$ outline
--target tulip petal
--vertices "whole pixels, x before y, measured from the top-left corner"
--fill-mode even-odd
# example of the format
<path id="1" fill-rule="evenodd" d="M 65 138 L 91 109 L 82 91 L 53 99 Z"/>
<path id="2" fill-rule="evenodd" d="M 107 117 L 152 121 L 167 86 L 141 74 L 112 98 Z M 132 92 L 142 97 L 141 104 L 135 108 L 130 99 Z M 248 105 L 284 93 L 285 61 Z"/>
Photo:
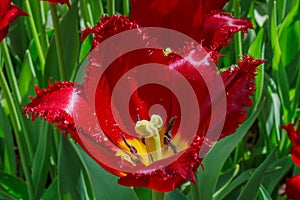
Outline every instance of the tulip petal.
<path id="1" fill-rule="evenodd" d="M 300 198 L 300 192 L 299 194 L 300 188 L 300 175 L 297 175 L 297 176 L 290 178 L 289 177 L 286 181 L 286 193 L 289 199 L 299 200 Z"/>
<path id="2" fill-rule="evenodd" d="M 12 4 L 10 4 L 10 1 L 9 1 L 5 1 L 4 4 L 0 7 L 0 11 L 4 11 L 5 12 L 0 12 L 0 42 L 7 36 L 8 32 L 8 28 L 9 24 L 16 20 L 18 16 L 24 15 L 22 16 L 28 16 L 28 14 L 26 13 L 21 9 Z M 7 4 L 7 2 L 9 2 L 9 5 L 5 5 L 4 6 L 5 2 Z"/>
<path id="3" fill-rule="evenodd" d="M 88 28 L 82 31 L 81 39 L 84 40 L 88 35 L 93 34 L 94 38 L 93 43 L 93 47 L 92 49 L 102 42 L 108 38 L 113 36 L 114 35 L 130 29 L 138 28 L 138 25 L 132 21 L 127 18 L 126 16 L 122 15 L 113 15 L 111 16 L 103 16 L 97 24 L 92 28 Z"/>
<path id="4" fill-rule="evenodd" d="M 247 20 L 234 18 L 231 15 L 217 11 L 221 9 L 227 2 L 227 0 L 212 1 L 190 0 L 185 1 L 175 0 L 170 1 L 146 0 L 131 0 L 132 10 L 131 8 L 130 19 L 136 21 L 140 26 L 147 27 L 163 27 L 178 31 L 191 37 L 199 43 L 213 51 L 220 51 L 220 49 L 230 43 L 228 39 L 233 37 L 234 33 L 240 31 L 247 32 L 248 28 L 253 28 L 251 23 Z"/>
<path id="5" fill-rule="evenodd" d="M 9 9 L 11 4 L 11 0 L 2 0 L 0 6 L 0 14 L 2 15 L 6 13 Z"/>
<path id="6" fill-rule="evenodd" d="M 233 38 L 234 34 L 240 31 L 244 34 L 245 33 L 247 33 L 248 29 L 252 29 L 253 27 L 250 21 L 240 18 L 233 18 L 230 14 L 221 12 L 213 11 L 213 12 L 206 16 L 204 21 L 203 22 L 200 33 L 200 38 L 202 41 L 202 45 L 205 46 L 210 49 L 218 52 L 225 46 L 231 43 L 230 39 L 228 38 Z"/>
<path id="7" fill-rule="evenodd" d="M 253 103 L 251 98 L 255 91 L 255 77 L 258 70 L 258 66 L 265 62 L 262 60 L 256 60 L 252 57 L 244 56 L 242 60 L 240 60 L 238 66 L 229 69 L 221 73 L 221 75 L 224 81 L 227 98 L 227 111 L 226 118 L 224 126 L 221 137 L 222 138 L 229 135 L 234 133 L 238 127 L 247 117 L 247 112 L 246 107 L 250 107 Z"/>
<path id="8" fill-rule="evenodd" d="M 52 124 L 56 124 L 57 128 L 64 131 L 69 134 L 74 138 L 78 140 L 77 132 L 76 131 L 73 117 L 72 108 L 74 103 L 78 103 L 73 101 L 75 92 L 74 87 L 74 83 L 70 82 L 55 82 L 52 85 L 49 81 L 48 89 L 40 89 L 39 87 L 35 86 L 36 93 L 37 97 L 30 97 L 32 101 L 23 109 L 28 118 L 31 115 L 32 120 L 35 120 L 38 116 L 42 117 L 48 121 Z"/>
<path id="9" fill-rule="evenodd" d="M 288 136 L 292 144 L 292 147 L 290 152 L 293 160 L 297 166 L 298 165 L 300 168 L 300 127 L 299 125 L 297 131 L 294 124 L 287 124 L 289 125 L 284 125 L 282 128 L 286 130 L 288 134 Z M 299 119 L 298 124 L 300 124 L 300 120 Z"/>

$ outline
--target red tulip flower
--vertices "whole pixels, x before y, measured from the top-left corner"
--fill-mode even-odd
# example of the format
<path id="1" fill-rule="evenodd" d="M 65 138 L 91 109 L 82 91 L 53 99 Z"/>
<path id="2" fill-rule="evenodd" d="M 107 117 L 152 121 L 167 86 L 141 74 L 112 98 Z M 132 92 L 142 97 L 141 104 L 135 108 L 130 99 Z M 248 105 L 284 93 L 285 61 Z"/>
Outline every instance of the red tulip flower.
<path id="1" fill-rule="evenodd" d="M 297 130 L 295 130 L 295 126 L 293 124 L 289 124 L 284 126 L 283 125 L 283 129 L 285 129 L 287 131 L 289 139 L 290 139 L 292 146 L 290 153 L 295 164 L 299 166 L 300 168 L 300 125 Z"/>
<path id="2" fill-rule="evenodd" d="M 288 197 L 289 198 L 295 200 L 299 200 L 300 198 L 300 192 L 299 194 L 300 188 L 300 175 L 298 175 L 291 178 L 288 178 L 286 181 L 286 193 Z"/>
<path id="3" fill-rule="evenodd" d="M 292 147 L 290 153 L 295 164 L 300 167 L 300 127 L 299 125 L 297 131 L 294 124 L 289 124 L 282 127 L 287 131 L 288 135 L 288 136 L 292 144 Z M 286 179 L 286 193 L 289 199 L 299 200 L 300 198 L 300 192 L 299 194 L 300 188 L 300 175 L 298 175 L 291 178 Z M 300 124 L 300 119 L 299 122 Z"/>
<path id="4" fill-rule="evenodd" d="M 3 0 L 0 5 L 0 42 L 7 36 L 9 27 L 9 24 L 13 22 L 13 21 L 17 19 L 17 17 L 23 15 L 23 16 L 27 16 L 28 14 L 26 13 L 21 9 L 17 7 L 13 4 L 12 5 L 11 0 Z"/>
<path id="5" fill-rule="evenodd" d="M 196 183 L 194 173 L 202 162 L 198 155 L 201 146 L 206 145 L 205 136 L 210 120 L 210 104 L 206 101 L 210 98 L 202 77 L 193 69 L 188 61 L 190 54 L 197 47 L 189 46 L 182 48 L 185 53 L 183 58 L 170 53 L 166 53 L 160 50 L 136 51 L 133 58 L 126 54 L 114 61 L 96 85 L 95 103 L 94 107 L 97 114 L 97 121 L 90 117 L 91 108 L 88 104 L 92 101 L 82 96 L 86 89 L 79 91 L 73 82 L 56 82 L 45 89 L 36 88 L 36 97 L 31 97 L 32 101 L 23 111 L 34 120 L 38 115 L 55 124 L 60 129 L 70 134 L 81 147 L 103 167 L 110 172 L 120 177 L 119 181 L 121 185 L 137 187 L 147 187 L 164 193 L 175 189 L 188 180 Z M 127 30 L 145 26 L 164 27 L 184 33 L 203 45 L 210 55 L 216 56 L 221 48 L 230 43 L 229 38 L 239 31 L 245 32 L 252 27 L 248 20 L 232 18 L 229 14 L 218 12 L 228 1 L 180 0 L 169 1 L 147 0 L 142 1 L 131 0 L 132 9 L 130 18 L 115 15 L 101 18 L 101 22 L 94 27 L 83 31 L 83 38 L 90 34 L 94 35 L 93 49 L 112 36 Z M 159 86 L 148 85 L 140 88 L 133 93 L 129 103 L 131 119 L 136 122 L 135 130 L 142 137 L 134 137 L 131 133 L 123 132 L 118 124 L 114 121 L 112 111 L 115 107 L 111 103 L 112 90 L 120 77 L 134 66 L 144 64 L 145 60 L 166 65 L 170 71 L 179 71 L 188 81 L 196 92 L 198 101 L 201 102 L 201 116 L 199 122 L 189 121 L 200 126 L 191 143 L 176 161 L 165 167 L 154 170 L 142 170 L 135 172 L 116 170 L 106 165 L 104 161 L 98 158 L 97 152 L 104 153 L 105 149 L 97 150 L 97 144 L 102 144 L 111 147 L 112 155 L 111 159 L 117 161 L 121 156 L 124 166 L 130 165 L 134 166 L 149 165 L 154 161 L 166 158 L 164 152 L 157 152 L 148 157 L 143 157 L 143 153 L 159 149 L 154 146 L 158 145 L 160 149 L 167 149 L 169 153 L 176 153 L 180 147 L 186 145 L 182 139 L 185 133 L 180 133 L 177 121 L 190 120 L 181 117 L 180 106 L 173 93 Z M 221 73 L 225 88 L 226 98 L 226 118 L 220 138 L 234 133 L 238 127 L 247 117 L 246 107 L 252 106 L 252 96 L 255 90 L 255 84 L 254 79 L 257 72 L 257 67 L 264 62 L 245 55 L 237 65 Z M 155 115 L 149 116 L 149 108 L 153 105 L 158 103 L 156 97 L 163 99 L 162 104 L 167 112 L 166 123 L 162 122 L 160 116 Z M 93 86 L 95 76 L 97 76 L 97 69 L 90 63 L 86 69 L 86 75 L 81 87 L 87 89 Z M 152 143 L 144 135 L 155 134 L 159 143 Z M 98 133 L 99 127 L 95 124 L 99 124 L 104 132 Z M 88 135 L 88 139 L 81 137 L 81 134 Z M 85 111 L 78 116 L 77 110 Z M 82 119 L 79 124 L 75 124 L 78 118 Z M 117 146 L 121 151 L 115 148 L 111 144 Z M 212 57 L 216 63 L 216 57 Z"/>
<path id="6" fill-rule="evenodd" d="M 70 1 L 68 0 L 42 0 L 44 1 L 48 1 L 50 3 L 54 4 L 58 4 L 59 3 L 63 5 L 64 4 L 66 4 L 70 9 Z"/>

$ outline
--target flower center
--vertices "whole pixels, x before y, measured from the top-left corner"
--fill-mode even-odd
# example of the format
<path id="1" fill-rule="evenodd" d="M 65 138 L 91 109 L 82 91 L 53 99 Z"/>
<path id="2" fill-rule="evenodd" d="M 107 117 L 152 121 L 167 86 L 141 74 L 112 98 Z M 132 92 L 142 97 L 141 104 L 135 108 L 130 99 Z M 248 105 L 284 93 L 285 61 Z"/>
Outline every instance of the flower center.
<path id="1" fill-rule="evenodd" d="M 146 120 L 137 121 L 135 128 L 136 132 L 141 135 L 141 136 L 144 140 L 146 147 L 148 153 L 151 161 L 154 162 L 162 159 L 162 150 L 160 138 L 159 129 L 163 127 L 163 122 L 162 118 L 158 115 L 152 115 L 150 121 Z"/>

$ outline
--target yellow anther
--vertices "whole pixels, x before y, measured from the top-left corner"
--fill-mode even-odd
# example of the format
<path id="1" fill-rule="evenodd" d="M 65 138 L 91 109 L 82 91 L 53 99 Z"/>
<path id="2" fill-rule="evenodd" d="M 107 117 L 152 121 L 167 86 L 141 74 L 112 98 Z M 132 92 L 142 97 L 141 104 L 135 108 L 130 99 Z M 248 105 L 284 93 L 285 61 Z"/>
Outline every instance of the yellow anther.
<path id="1" fill-rule="evenodd" d="M 136 123 L 135 129 L 137 133 L 146 138 L 151 137 L 157 134 L 158 134 L 158 129 L 150 122 L 146 120 L 141 120 Z"/>
<path id="2" fill-rule="evenodd" d="M 147 151 L 151 154 L 155 162 L 156 161 L 162 159 L 161 146 L 160 140 L 159 129 L 163 126 L 163 122 L 162 118 L 158 115 L 152 115 L 150 121 L 144 120 L 138 121 L 136 124 L 135 128 L 136 132 L 142 136 L 145 140 L 146 147 Z"/>
<path id="3" fill-rule="evenodd" d="M 163 124 L 163 121 L 159 115 L 152 115 L 150 121 L 144 120 L 138 121 L 136 124 L 135 129 L 137 133 L 146 138 L 149 137 L 155 136 L 159 134 L 159 128 L 161 128 Z"/>
<path id="4" fill-rule="evenodd" d="M 150 124 L 151 122 L 155 128 L 156 127 L 158 129 L 162 127 L 163 126 L 163 122 L 162 118 L 158 115 L 152 115 L 150 120 Z"/>

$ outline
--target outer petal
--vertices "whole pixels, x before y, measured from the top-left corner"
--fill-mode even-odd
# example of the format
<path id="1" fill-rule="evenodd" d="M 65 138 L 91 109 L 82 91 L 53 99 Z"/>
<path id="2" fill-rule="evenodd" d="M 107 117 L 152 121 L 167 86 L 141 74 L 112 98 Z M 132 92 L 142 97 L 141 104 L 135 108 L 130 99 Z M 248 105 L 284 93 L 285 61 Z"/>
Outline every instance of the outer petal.
<path id="1" fill-rule="evenodd" d="M 93 43 L 93 48 L 97 46 L 97 45 L 105 40 L 110 37 L 114 35 L 130 29 L 138 28 L 138 25 L 132 21 L 127 18 L 126 16 L 122 15 L 121 16 L 117 15 L 114 15 L 110 16 L 103 16 L 97 24 L 92 28 L 88 28 L 83 31 L 82 30 L 82 35 L 81 37 L 83 41 L 89 34 L 93 34 L 94 38 Z"/>
<path id="2" fill-rule="evenodd" d="M 219 12 L 213 11 L 213 12 L 206 16 L 201 27 L 200 35 L 199 39 L 203 41 L 203 45 L 213 50 L 218 51 L 223 47 L 231 43 L 229 39 L 233 37 L 236 32 L 242 31 L 243 33 L 247 33 L 248 29 L 254 28 L 253 27 L 250 21 L 240 18 L 233 18 L 230 14 L 226 13 Z"/>
<path id="3" fill-rule="evenodd" d="M 58 128 L 69 133 L 78 142 L 78 136 L 75 127 L 72 110 L 73 100 L 73 96 L 75 93 L 74 87 L 74 83 L 70 82 L 56 82 L 52 85 L 49 81 L 48 89 L 40 89 L 39 87 L 35 86 L 36 93 L 37 97 L 30 97 L 32 101 L 23 109 L 27 116 L 31 113 L 32 120 L 34 120 L 39 116 L 44 118 L 52 124 L 56 124 Z"/>
<path id="4" fill-rule="evenodd" d="M 199 30 L 199 25 L 194 21 L 198 18 L 203 21 L 203 13 L 200 11 L 198 16 L 195 15 L 197 11 L 202 4 L 198 1 L 192 0 L 184 0 L 186 1 L 178 0 L 167 0 L 163 1 L 157 0 L 132 0 L 131 3 L 132 8 L 131 9 L 130 18 L 135 21 L 141 26 L 146 27 L 162 27 L 172 29 L 186 34 L 194 38 Z"/>
<path id="5" fill-rule="evenodd" d="M 145 26 L 156 26 L 155 22 L 151 22 L 150 17 L 156 18 L 153 20 L 157 20 L 159 17 L 154 15 L 152 11 L 158 11 L 157 15 L 161 15 L 167 17 L 168 14 L 172 12 L 173 15 L 175 15 L 173 9 L 176 8 L 179 12 L 181 14 L 190 12 L 194 15 L 198 15 L 197 17 L 203 16 L 211 11 L 216 10 L 221 10 L 224 6 L 229 0 L 217 0 L 213 1 L 201 0 L 187 0 L 183 2 L 185 6 L 181 6 L 180 0 L 167 0 L 163 1 L 155 0 L 130 0 L 131 6 L 131 18 L 140 22 L 145 23 Z M 189 19 L 185 16 L 180 15 L 176 18 L 183 18 L 187 20 Z M 197 11 L 198 13 L 191 11 L 193 10 Z M 138 15 L 140 17 L 134 17 Z"/>
<path id="6" fill-rule="evenodd" d="M 7 36 L 9 27 L 7 25 L 7 27 L 0 30 L 0 42 Z"/>
<path id="7" fill-rule="evenodd" d="M 11 0 L 2 0 L 0 6 L 0 15 L 4 15 L 9 9 L 11 4 Z"/>
<path id="8" fill-rule="evenodd" d="M 246 32 L 248 28 L 253 28 L 250 22 L 244 19 L 234 19 L 229 14 L 218 12 L 225 4 L 227 0 L 212 1 L 198 0 L 187 0 L 183 1 L 179 0 L 160 1 L 156 0 L 132 0 L 131 3 L 132 7 L 130 15 L 130 18 L 135 21 L 141 26 L 148 27 L 146 26 L 162 27 L 172 29 L 188 35 L 211 50 L 219 51 L 224 46 L 231 42 L 227 39 L 234 36 L 232 35 L 239 31 Z"/>
<path id="9" fill-rule="evenodd" d="M 289 177 L 286 181 L 286 193 L 289 199 L 300 200 L 300 175 L 297 175 L 297 176 L 290 178 Z"/>
<path id="10" fill-rule="evenodd" d="M 4 11 L 4 13 L 1 12 L 0 15 L 0 43 L 7 35 L 8 31 L 8 27 L 10 23 L 17 19 L 17 17 L 21 15 L 25 16 L 29 15 L 26 13 L 21 9 L 20 9 L 14 5 L 9 4 L 9 6 L 5 5 L 4 5 L 6 2 L 6 5 L 8 1 L 7 1 L 0 7 L 0 10 Z"/>
<path id="11" fill-rule="evenodd" d="M 196 136 L 190 148 L 176 161 L 170 165 L 166 167 L 152 172 L 146 173 L 136 173 L 128 174 L 124 176 L 119 179 L 118 183 L 125 186 L 141 187 L 145 187 L 156 190 L 162 192 L 168 192 L 173 190 L 179 187 L 179 186 L 187 181 L 191 181 L 196 184 L 195 176 L 194 178 L 194 173 L 197 169 L 201 163 L 198 155 L 200 147 L 203 143 L 203 141 L 200 137 Z"/>
<path id="12" fill-rule="evenodd" d="M 65 131 L 66 134 L 70 134 L 77 143 L 101 166 L 108 171 L 118 176 L 122 176 L 122 173 L 103 164 L 100 160 L 96 159 L 92 152 L 87 150 L 87 145 L 93 146 L 96 143 L 105 143 L 105 137 L 103 133 L 99 131 L 98 124 L 93 117 L 91 118 L 90 108 L 86 101 L 80 97 L 74 86 L 74 82 L 54 82 L 54 84 L 49 84 L 48 89 L 41 89 L 36 86 L 36 97 L 30 97 L 33 101 L 23 108 L 24 112 L 28 117 L 31 115 L 32 120 L 35 120 L 38 116 L 42 117 L 52 124 L 55 124 L 61 131 Z M 104 144 L 108 147 L 102 149 L 114 154 L 114 150 L 108 142 Z M 80 137 L 79 134 L 86 134 L 86 137 Z M 77 112 L 81 112 L 79 117 Z M 75 127 L 75 122 L 77 123 Z"/>
<path id="13" fill-rule="evenodd" d="M 48 1 L 50 3 L 54 4 L 58 4 L 59 3 L 63 5 L 63 4 L 67 4 L 67 5 L 70 9 L 70 4 L 69 0 L 42 0 L 44 1 Z"/>
<path id="14" fill-rule="evenodd" d="M 296 165 L 300 166 L 300 146 L 292 146 L 292 147 L 290 152 L 292 159 Z"/>
<path id="15" fill-rule="evenodd" d="M 282 128 L 286 130 L 291 141 L 292 145 L 291 151 L 290 151 L 292 158 L 296 165 L 300 166 L 300 127 L 298 124 L 298 129 L 296 131 L 295 129 L 295 125 L 291 124 L 287 124 L 289 125 L 282 126 L 284 127 Z M 299 125 L 300 124 L 300 120 L 299 119 L 298 123 Z"/>
<path id="16" fill-rule="evenodd" d="M 221 73 L 224 81 L 227 98 L 227 111 L 226 118 L 221 138 L 234 133 L 240 124 L 246 119 L 247 115 L 247 110 L 244 108 L 252 106 L 252 101 L 251 97 L 255 91 L 255 83 L 254 79 L 257 71 L 257 67 L 265 61 L 261 60 L 256 60 L 252 57 L 244 56 L 243 60 L 239 61 L 239 67 L 234 67 L 225 71 Z"/>

